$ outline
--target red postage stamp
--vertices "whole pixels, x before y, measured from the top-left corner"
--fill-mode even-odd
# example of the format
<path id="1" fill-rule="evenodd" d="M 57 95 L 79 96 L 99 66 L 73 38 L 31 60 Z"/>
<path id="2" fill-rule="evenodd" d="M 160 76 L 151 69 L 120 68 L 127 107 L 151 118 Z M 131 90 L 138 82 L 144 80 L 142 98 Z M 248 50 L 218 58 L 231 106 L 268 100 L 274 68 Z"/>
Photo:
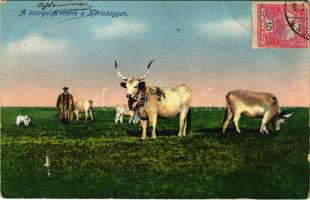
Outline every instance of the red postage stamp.
<path id="1" fill-rule="evenodd" d="M 288 2 L 282 1 L 280 2 L 253 2 L 252 11 L 252 48 L 309 48 L 309 2 Z"/>

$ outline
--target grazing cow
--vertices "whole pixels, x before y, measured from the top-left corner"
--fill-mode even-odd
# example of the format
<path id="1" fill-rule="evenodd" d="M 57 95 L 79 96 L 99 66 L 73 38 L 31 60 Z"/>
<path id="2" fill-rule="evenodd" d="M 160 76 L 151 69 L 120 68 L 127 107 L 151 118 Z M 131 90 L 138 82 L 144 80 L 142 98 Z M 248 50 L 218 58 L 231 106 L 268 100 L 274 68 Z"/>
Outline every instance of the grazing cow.
<path id="1" fill-rule="evenodd" d="M 92 121 L 93 119 L 93 111 L 92 113 L 93 107 L 93 101 L 91 100 L 78 100 L 74 102 L 74 108 L 75 106 L 74 112 L 76 116 L 76 119 L 79 120 L 79 114 L 81 113 L 85 113 L 85 122 L 86 122 L 88 118 L 88 113 L 90 116 Z"/>
<path id="2" fill-rule="evenodd" d="M 26 126 L 30 126 L 29 125 L 31 121 L 30 117 L 27 115 L 22 116 L 24 115 L 18 115 L 16 119 L 16 125 L 19 126 L 23 124 Z"/>
<path id="3" fill-rule="evenodd" d="M 119 104 L 115 107 L 116 109 L 115 125 L 119 120 L 122 124 L 123 122 L 123 117 L 124 115 L 128 115 L 130 118 L 128 122 L 129 123 L 134 122 L 132 123 L 137 123 L 138 121 L 137 122 L 133 119 L 134 117 L 135 112 L 134 111 L 130 111 L 127 104 Z"/>
<path id="4" fill-rule="evenodd" d="M 234 124 L 237 132 L 240 133 L 239 124 L 238 126 L 239 119 L 241 115 L 249 117 L 258 117 L 262 118 L 262 122 L 260 128 L 260 133 L 265 134 L 263 133 L 268 133 L 267 126 L 266 128 L 268 122 L 271 122 L 272 128 L 276 130 L 280 130 L 280 124 L 284 122 L 285 119 L 291 117 L 295 113 L 296 109 L 292 112 L 284 111 L 281 112 L 278 102 L 277 98 L 273 94 L 269 93 L 248 91 L 242 90 L 237 90 L 229 92 L 226 96 L 226 111 L 223 126 L 222 132 L 224 133 L 231 119 L 233 118 Z"/>
<path id="5" fill-rule="evenodd" d="M 149 121 L 152 133 L 151 135 L 151 139 L 156 139 L 156 134 L 155 132 L 157 120 L 157 116 L 165 118 L 169 118 L 175 116 L 179 114 L 180 117 L 179 122 L 179 130 L 178 137 L 185 137 L 187 129 L 189 129 L 191 119 L 190 110 L 190 105 L 191 101 L 192 93 L 191 89 L 187 86 L 183 84 L 175 87 L 169 88 L 158 87 L 150 86 L 146 85 L 142 80 L 146 78 L 149 69 L 153 61 L 153 60 L 148 64 L 147 70 L 145 74 L 138 78 L 132 78 L 123 76 L 117 69 L 117 63 L 115 60 L 115 66 L 117 74 L 125 81 L 120 84 L 122 87 L 126 88 L 127 92 L 128 104 L 130 110 L 136 112 L 140 118 L 140 124 L 142 129 L 142 133 L 140 139 L 145 141 L 146 137 L 146 133 L 148 122 Z"/>

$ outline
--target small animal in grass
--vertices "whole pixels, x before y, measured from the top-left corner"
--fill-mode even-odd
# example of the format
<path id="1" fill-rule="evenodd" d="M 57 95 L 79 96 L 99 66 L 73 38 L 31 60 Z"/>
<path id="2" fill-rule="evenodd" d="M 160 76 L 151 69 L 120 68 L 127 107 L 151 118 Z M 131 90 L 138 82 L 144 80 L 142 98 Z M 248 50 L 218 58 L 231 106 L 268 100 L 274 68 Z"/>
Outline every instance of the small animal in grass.
<path id="1" fill-rule="evenodd" d="M 16 118 L 16 125 L 18 126 L 22 125 L 26 126 L 30 126 L 29 125 L 31 121 L 31 118 L 27 115 L 18 115 Z"/>
<path id="2" fill-rule="evenodd" d="M 47 154 L 45 157 L 45 163 L 42 165 L 47 168 L 47 173 L 48 177 L 51 177 L 50 164 L 49 156 Z"/>

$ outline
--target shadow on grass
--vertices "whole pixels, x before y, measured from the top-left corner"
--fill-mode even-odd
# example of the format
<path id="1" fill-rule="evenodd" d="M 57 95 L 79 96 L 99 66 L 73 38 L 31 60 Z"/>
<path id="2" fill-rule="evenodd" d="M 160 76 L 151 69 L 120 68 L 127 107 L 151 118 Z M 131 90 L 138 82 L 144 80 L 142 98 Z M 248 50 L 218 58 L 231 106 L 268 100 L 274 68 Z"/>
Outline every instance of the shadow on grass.
<path id="1" fill-rule="evenodd" d="M 269 131 L 269 134 L 261 134 L 258 129 L 254 129 L 246 128 L 241 129 L 241 133 L 239 133 L 234 129 L 236 128 L 227 128 L 225 133 L 222 133 L 222 128 L 203 128 L 205 129 L 200 129 L 195 132 L 198 133 L 201 135 L 219 137 L 254 137 L 261 138 L 270 137 L 274 137 L 278 135 L 278 132 L 274 131 Z"/>
<path id="2" fill-rule="evenodd" d="M 235 129 L 233 128 L 227 128 L 225 133 L 222 133 L 222 127 L 218 127 L 220 128 L 206 128 L 198 130 L 197 132 L 201 133 L 212 134 L 224 134 L 222 135 L 229 134 L 239 134 Z M 255 134 L 259 133 L 259 130 L 255 129 L 253 129 L 243 128 L 242 130 L 241 128 L 241 132 L 240 134 L 249 133 L 251 134 Z"/>
<path id="3" fill-rule="evenodd" d="M 157 130 L 156 132 L 156 136 L 177 136 L 178 134 L 178 130 Z M 136 137 L 140 137 L 141 131 L 142 130 L 127 130 L 128 135 L 131 136 Z M 148 127 L 147 133 L 147 137 L 150 137 L 151 135 L 151 131 Z"/>
<path id="4" fill-rule="evenodd" d="M 234 128 L 228 128 L 225 133 L 222 133 L 222 128 L 203 128 L 205 129 L 200 129 L 192 132 L 191 135 L 194 136 L 198 136 L 198 135 L 202 136 L 223 137 L 257 137 L 262 138 L 269 137 L 273 137 L 278 135 L 278 132 L 272 131 L 269 132 L 269 134 L 261 134 L 258 129 L 255 129 L 243 128 L 241 133 L 237 133 Z M 157 130 L 156 132 L 156 136 L 177 136 L 178 134 L 178 130 Z M 136 137 L 140 137 L 141 131 L 142 130 L 127 130 L 128 137 L 129 136 Z M 147 137 L 151 137 L 151 131 L 148 127 L 147 133 Z"/>

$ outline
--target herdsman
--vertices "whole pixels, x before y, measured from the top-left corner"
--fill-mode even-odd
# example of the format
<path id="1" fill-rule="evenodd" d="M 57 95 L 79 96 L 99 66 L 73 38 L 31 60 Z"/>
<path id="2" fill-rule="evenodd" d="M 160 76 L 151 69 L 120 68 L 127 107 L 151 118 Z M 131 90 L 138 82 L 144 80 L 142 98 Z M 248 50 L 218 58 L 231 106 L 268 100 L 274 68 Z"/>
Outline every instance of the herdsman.
<path id="1" fill-rule="evenodd" d="M 72 95 L 68 93 L 68 87 L 64 87 L 63 90 L 64 92 L 59 95 L 58 97 L 56 106 L 58 110 L 58 117 L 61 123 L 66 124 L 68 124 L 72 121 L 74 117 L 74 112 L 73 114 L 74 108 L 74 102 L 73 97 Z"/>

